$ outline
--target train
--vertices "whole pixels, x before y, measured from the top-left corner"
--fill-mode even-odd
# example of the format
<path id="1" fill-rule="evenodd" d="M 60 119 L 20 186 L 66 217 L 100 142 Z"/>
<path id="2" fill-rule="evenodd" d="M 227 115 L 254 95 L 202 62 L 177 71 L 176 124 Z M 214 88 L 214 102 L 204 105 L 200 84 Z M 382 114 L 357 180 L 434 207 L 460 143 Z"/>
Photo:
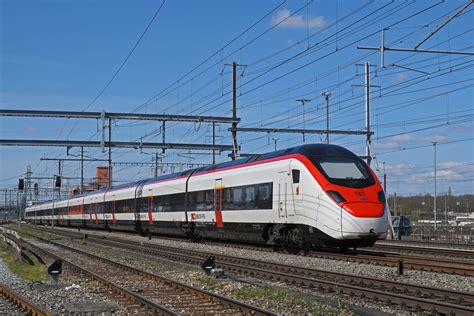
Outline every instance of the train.
<path id="1" fill-rule="evenodd" d="M 350 151 L 340 146 L 327 144 L 308 144 L 300 146 L 248 157 L 198 168 L 115 186 L 63 199 L 34 205 L 26 209 L 25 216 L 30 223 L 136 232 L 144 234 L 158 234 L 265 244 L 288 249 L 322 247 L 346 249 L 372 246 L 377 240 L 386 238 L 388 229 L 388 213 L 385 196 L 382 187 L 375 174 L 363 160 Z"/>

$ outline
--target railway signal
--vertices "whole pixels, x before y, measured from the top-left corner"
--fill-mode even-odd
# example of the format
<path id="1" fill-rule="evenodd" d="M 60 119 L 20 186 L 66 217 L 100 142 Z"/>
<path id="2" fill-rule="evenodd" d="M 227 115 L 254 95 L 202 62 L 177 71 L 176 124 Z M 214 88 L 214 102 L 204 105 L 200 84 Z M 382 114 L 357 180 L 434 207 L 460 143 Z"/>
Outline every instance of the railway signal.
<path id="1" fill-rule="evenodd" d="M 18 186 L 18 190 L 23 191 L 24 189 L 24 180 L 25 179 L 21 178 L 19 180 Z"/>
<path id="2" fill-rule="evenodd" d="M 55 186 L 56 188 L 60 188 L 61 186 L 61 176 L 55 176 Z"/>

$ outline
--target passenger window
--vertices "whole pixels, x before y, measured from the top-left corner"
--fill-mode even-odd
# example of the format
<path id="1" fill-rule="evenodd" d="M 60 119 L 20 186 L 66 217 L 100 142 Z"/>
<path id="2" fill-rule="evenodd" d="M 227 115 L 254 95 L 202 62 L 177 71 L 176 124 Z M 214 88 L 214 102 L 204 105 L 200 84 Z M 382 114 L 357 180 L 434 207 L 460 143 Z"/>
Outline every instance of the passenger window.
<path id="1" fill-rule="evenodd" d="M 255 202 L 255 186 L 246 186 L 245 189 L 245 202 L 247 203 L 251 203 Z"/>
<path id="2" fill-rule="evenodd" d="M 293 183 L 295 183 L 296 184 L 300 182 L 300 170 L 296 169 L 292 169 L 292 175 Z"/>
<path id="3" fill-rule="evenodd" d="M 239 206 L 241 205 L 242 199 L 242 188 L 238 187 L 234 188 L 233 189 L 233 199 L 234 205 Z"/>

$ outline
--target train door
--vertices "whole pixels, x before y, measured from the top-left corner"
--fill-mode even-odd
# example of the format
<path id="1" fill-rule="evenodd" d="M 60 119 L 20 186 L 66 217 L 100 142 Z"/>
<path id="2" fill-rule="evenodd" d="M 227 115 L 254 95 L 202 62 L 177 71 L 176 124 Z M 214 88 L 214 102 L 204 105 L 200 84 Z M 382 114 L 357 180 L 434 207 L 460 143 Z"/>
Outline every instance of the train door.
<path id="1" fill-rule="evenodd" d="M 300 168 L 296 165 L 293 162 L 290 166 L 290 177 L 289 181 L 291 184 L 291 196 L 293 199 L 293 206 L 296 214 L 303 215 L 304 211 L 304 201 L 305 203 L 304 194 L 304 190 L 302 185 L 301 172 Z"/>
<path id="2" fill-rule="evenodd" d="M 136 187 L 135 191 L 134 210 L 134 219 L 133 221 L 134 225 L 134 229 L 138 232 L 142 232 L 141 221 L 141 213 L 142 207 L 143 187 L 145 183 L 144 181 L 140 183 Z"/>
<path id="3" fill-rule="evenodd" d="M 152 225 L 153 223 L 153 194 L 152 189 L 149 189 L 147 195 L 147 209 L 149 224 Z"/>
<path id="4" fill-rule="evenodd" d="M 289 207 L 289 203 L 293 202 L 289 200 L 289 195 L 288 170 L 278 172 L 277 192 L 278 198 L 278 214 L 279 218 L 285 219 L 289 216 L 294 216 L 293 208 Z"/>
<path id="5" fill-rule="evenodd" d="M 224 226 L 222 216 L 223 193 L 223 188 L 222 179 L 217 179 L 215 180 L 214 201 L 215 217 L 216 223 L 216 227 L 219 228 L 223 228 Z"/>
<path id="6" fill-rule="evenodd" d="M 111 210 L 112 212 L 112 224 L 115 224 L 116 222 L 116 200 L 115 195 L 113 195 L 112 200 Z"/>

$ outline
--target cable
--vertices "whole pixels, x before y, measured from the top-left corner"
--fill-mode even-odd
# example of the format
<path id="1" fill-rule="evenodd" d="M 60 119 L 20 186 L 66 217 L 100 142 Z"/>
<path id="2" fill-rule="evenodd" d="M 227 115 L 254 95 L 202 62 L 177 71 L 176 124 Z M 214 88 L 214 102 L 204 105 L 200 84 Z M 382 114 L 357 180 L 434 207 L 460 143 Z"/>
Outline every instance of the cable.
<path id="1" fill-rule="evenodd" d="M 142 33 L 126 57 L 122 62 L 118 68 L 114 73 L 111 78 L 95 97 L 82 111 L 83 112 L 90 108 L 103 94 L 106 90 L 111 84 L 125 65 L 130 58 L 153 23 L 160 12 L 166 1 L 167 0 L 162 0 L 160 5 L 155 12 L 151 19 Z M 71 134 L 77 125 L 78 121 L 76 120 L 73 126 L 67 135 L 68 139 Z"/>

